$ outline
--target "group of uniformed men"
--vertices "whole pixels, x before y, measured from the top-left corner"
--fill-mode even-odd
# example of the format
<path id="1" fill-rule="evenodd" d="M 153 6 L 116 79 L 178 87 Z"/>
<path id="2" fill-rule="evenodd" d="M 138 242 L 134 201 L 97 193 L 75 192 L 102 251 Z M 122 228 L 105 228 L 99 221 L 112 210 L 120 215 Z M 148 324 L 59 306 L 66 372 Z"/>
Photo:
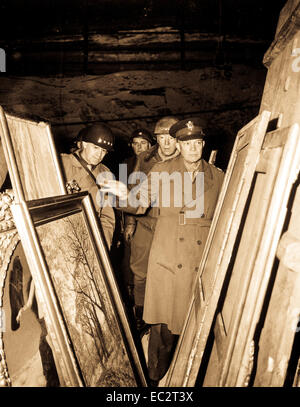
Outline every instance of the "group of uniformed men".
<path id="1" fill-rule="evenodd" d="M 167 116 L 157 121 L 154 132 L 155 145 L 151 133 L 145 129 L 136 129 L 129 140 L 135 155 L 126 161 L 128 174 L 133 181 L 132 174 L 143 174 L 144 178 L 139 179 L 139 183 L 126 185 L 112 179 L 108 181 L 99 181 L 99 173 L 108 173 L 109 169 L 101 163 L 105 155 L 113 149 L 114 137 L 110 128 L 105 124 L 97 124 L 86 127 L 79 132 L 78 149 L 71 154 L 62 154 L 62 160 L 66 181 L 76 181 L 81 190 L 89 191 L 100 219 L 103 234 L 109 250 L 111 246 L 115 227 L 115 210 L 123 212 L 125 221 L 124 228 L 125 251 L 122 265 L 129 294 L 133 292 L 135 316 L 138 331 L 146 325 L 150 327 L 148 350 L 148 373 L 150 386 L 156 386 L 168 370 L 176 342 L 182 330 L 192 293 L 192 289 L 224 176 L 223 172 L 202 158 L 202 154 L 206 136 L 203 122 L 197 118 L 179 120 L 175 117 Z M 114 208 L 99 198 L 99 192 L 105 194 L 110 194 L 118 197 L 118 206 Z"/>

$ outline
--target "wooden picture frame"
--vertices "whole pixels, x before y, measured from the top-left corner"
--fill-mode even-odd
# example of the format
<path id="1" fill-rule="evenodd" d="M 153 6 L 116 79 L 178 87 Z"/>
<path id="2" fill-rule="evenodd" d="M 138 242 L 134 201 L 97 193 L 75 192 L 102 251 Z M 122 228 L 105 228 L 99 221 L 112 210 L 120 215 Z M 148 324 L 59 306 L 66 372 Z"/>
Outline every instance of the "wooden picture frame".
<path id="1" fill-rule="evenodd" d="M 269 122 L 270 112 L 264 111 L 238 132 L 227 169 L 202 258 L 199 267 L 198 275 L 188 313 L 166 380 L 166 386 L 194 386 L 195 384 L 214 317 L 222 286 L 240 225 L 244 208 L 250 189 L 257 161 Z"/>
<path id="2" fill-rule="evenodd" d="M 220 386 L 232 386 L 239 387 L 248 385 L 253 369 L 255 356 L 258 350 L 258 337 L 257 328 L 264 317 L 263 306 L 266 298 L 277 249 L 287 213 L 287 206 L 292 187 L 298 176 L 300 165 L 300 141 L 299 126 L 296 122 L 293 126 L 272 131 L 266 135 L 256 167 L 247 210 L 238 246 L 232 267 L 230 281 L 224 293 L 224 299 L 218 310 L 224 322 L 226 332 L 226 336 L 220 340 L 215 339 L 216 347 L 221 346 L 222 354 L 219 360 L 219 376 L 216 383 Z M 290 335 L 292 339 L 295 335 L 290 328 Z"/>
<path id="3" fill-rule="evenodd" d="M 67 193 L 62 174 L 51 130 L 49 123 L 41 122 L 38 123 L 30 120 L 20 118 L 6 113 L 0 105 L 0 135 L 15 196 L 16 201 L 38 199 Z"/>
<path id="4" fill-rule="evenodd" d="M 38 123 L 9 115 L 0 106 L 0 134 L 6 161 L 13 189 L 14 202 L 10 207 L 32 276 L 35 288 L 35 294 L 45 322 L 59 377 L 61 386 L 147 386 L 143 367 L 137 351 L 130 328 L 127 316 L 110 262 L 100 229 L 100 225 L 88 192 L 67 195 L 62 174 L 49 123 Z M 87 252 L 91 258 L 91 268 L 86 264 L 87 269 L 81 264 L 82 274 L 91 277 L 82 283 L 84 287 L 88 287 L 88 283 L 93 284 L 93 294 L 97 299 L 97 303 L 80 308 L 98 307 L 93 316 L 78 314 L 77 322 L 80 321 L 93 332 L 83 334 L 83 328 L 79 329 L 72 316 L 72 310 L 67 307 L 65 300 L 72 297 L 72 293 L 80 290 L 79 285 L 70 288 L 67 281 L 63 281 L 72 262 L 72 258 L 66 258 L 72 244 L 68 239 L 72 231 L 67 228 L 65 221 L 75 217 L 79 225 L 73 227 L 84 230 L 85 242 L 80 243 L 87 245 Z M 0 374 L 6 384 L 10 384 L 9 367 L 5 366 L 5 354 L 2 359 L 4 364 Z M 110 336 L 101 339 L 99 317 L 107 330 L 111 328 Z M 55 250 L 50 250 L 59 240 L 68 244 L 69 250 L 61 251 L 62 247 L 57 246 Z M 106 316 L 100 309 L 102 296 L 106 298 L 107 310 Z M 120 356 L 106 361 L 104 357 L 112 352 Z M 55 264 L 60 261 L 61 266 L 58 273 L 54 276 Z M 68 277 L 75 281 L 75 269 Z M 93 281 L 90 270 L 95 270 L 96 276 Z M 103 373 L 92 369 L 99 369 L 102 363 Z M 93 344 L 88 341 L 87 335 L 93 338 Z M 77 233 L 77 239 L 82 239 L 83 234 Z M 95 285 L 102 290 L 100 297 Z M 58 255 L 56 260 L 54 255 L 49 255 L 49 251 Z M 89 318 L 93 318 L 93 323 L 88 324 Z M 88 343 L 90 347 L 83 352 Z M 99 352 L 100 347 L 105 354 Z M 103 376 L 107 370 L 107 378 Z"/>
<path id="5" fill-rule="evenodd" d="M 86 192 L 72 195 L 55 197 L 14 204 L 11 207 L 16 225 L 33 278 L 39 310 L 45 319 L 55 359 L 59 365 L 57 369 L 63 386 L 95 386 L 99 387 L 130 386 L 146 386 L 146 381 L 139 357 L 131 332 L 129 324 L 115 280 L 100 234 L 90 197 Z"/>

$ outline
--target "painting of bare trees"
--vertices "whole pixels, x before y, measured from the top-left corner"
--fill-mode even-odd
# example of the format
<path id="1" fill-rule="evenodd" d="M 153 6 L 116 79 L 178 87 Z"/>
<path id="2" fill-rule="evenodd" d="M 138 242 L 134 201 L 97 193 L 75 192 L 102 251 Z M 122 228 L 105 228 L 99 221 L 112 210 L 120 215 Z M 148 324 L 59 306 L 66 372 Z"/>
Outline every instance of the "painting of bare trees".
<path id="1" fill-rule="evenodd" d="M 62 311 L 82 374 L 86 386 L 101 387 L 136 386 L 136 382 L 119 326 L 106 286 L 82 213 L 77 213 L 37 227 L 38 234 L 51 277 Z"/>

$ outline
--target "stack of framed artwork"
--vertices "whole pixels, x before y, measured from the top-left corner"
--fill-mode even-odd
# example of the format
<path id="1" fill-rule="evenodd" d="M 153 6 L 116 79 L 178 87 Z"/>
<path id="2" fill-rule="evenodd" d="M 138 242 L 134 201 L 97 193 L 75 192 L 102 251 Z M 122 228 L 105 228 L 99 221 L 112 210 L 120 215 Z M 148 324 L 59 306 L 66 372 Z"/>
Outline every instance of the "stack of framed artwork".
<path id="1" fill-rule="evenodd" d="M 114 275 L 90 197 L 86 192 L 67 195 L 49 124 L 42 122 L 38 123 L 6 114 L 1 107 L 1 140 L 13 189 L 12 193 L 13 199 L 9 207 L 14 219 L 10 234 L 6 231 L 8 243 L 5 247 L 6 258 L 2 262 L 0 272 L 1 281 L 0 306 L 5 316 L 6 327 L 1 332 L 1 368 L 0 373 L 1 385 L 20 385 L 25 371 L 40 357 L 42 375 L 36 381 L 25 385 L 48 385 L 56 374 L 58 386 L 95 386 L 99 387 L 120 386 L 147 386 L 144 371 L 131 331 L 129 323 Z M 37 347 L 18 364 L 5 351 L 11 349 L 7 343 L 9 335 L 26 325 L 29 313 L 37 326 Z M 41 349 L 46 337 L 53 360 L 52 373 L 47 371 L 50 359 L 45 360 Z M 24 253 L 23 265 L 17 271 L 13 266 L 18 245 Z M 21 336 L 17 347 L 26 346 L 26 338 Z M 14 307 L 9 299 L 14 294 L 14 304 L 20 304 Z M 24 272 L 25 267 L 30 270 L 30 279 Z M 23 256 L 18 251 L 18 259 Z"/>
<path id="2" fill-rule="evenodd" d="M 299 97 L 300 81 L 298 59 L 300 1 L 289 0 L 282 11 L 274 41 L 263 60 L 269 70 L 259 115 L 238 132 L 227 169 L 215 213 L 195 280 L 189 310 L 168 372 L 163 381 L 163 386 L 231 386 L 299 386 L 300 368 L 299 356 L 300 286 L 300 164 Z M 0 386 L 30 385 L 89 386 L 146 386 L 145 369 L 136 347 L 90 197 L 87 193 L 67 194 L 50 128 L 47 123 L 38 123 L 8 115 L 0 107 L 0 136 L 13 189 L 0 195 Z M 29 384 L 23 377 L 30 377 L 30 365 L 39 373 Z M 6 177 L 2 170 L 0 178 Z"/>
<path id="3" fill-rule="evenodd" d="M 299 86 L 300 82 L 298 49 L 300 38 L 299 24 L 300 18 L 300 1 L 289 0 L 281 12 L 274 40 L 266 54 L 263 61 L 268 70 L 259 116 L 239 131 L 226 174 L 223 187 L 200 265 L 188 314 L 165 384 L 169 386 L 291 386 L 300 386 L 299 337 L 300 305 L 300 254 L 300 181 Z"/>

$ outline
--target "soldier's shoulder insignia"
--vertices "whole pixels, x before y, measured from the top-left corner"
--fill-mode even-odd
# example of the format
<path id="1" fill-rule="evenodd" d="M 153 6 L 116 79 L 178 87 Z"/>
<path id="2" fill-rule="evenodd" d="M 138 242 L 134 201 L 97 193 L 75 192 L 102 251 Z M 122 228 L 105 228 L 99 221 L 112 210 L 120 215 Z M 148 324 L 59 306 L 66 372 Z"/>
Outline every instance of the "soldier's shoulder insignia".
<path id="1" fill-rule="evenodd" d="M 221 172 L 222 172 L 224 171 L 220 168 L 215 166 L 215 168 Z"/>
<path id="2" fill-rule="evenodd" d="M 224 171 L 220 168 L 216 166 L 213 164 L 211 164 L 213 168 L 219 172 L 223 173 Z"/>

